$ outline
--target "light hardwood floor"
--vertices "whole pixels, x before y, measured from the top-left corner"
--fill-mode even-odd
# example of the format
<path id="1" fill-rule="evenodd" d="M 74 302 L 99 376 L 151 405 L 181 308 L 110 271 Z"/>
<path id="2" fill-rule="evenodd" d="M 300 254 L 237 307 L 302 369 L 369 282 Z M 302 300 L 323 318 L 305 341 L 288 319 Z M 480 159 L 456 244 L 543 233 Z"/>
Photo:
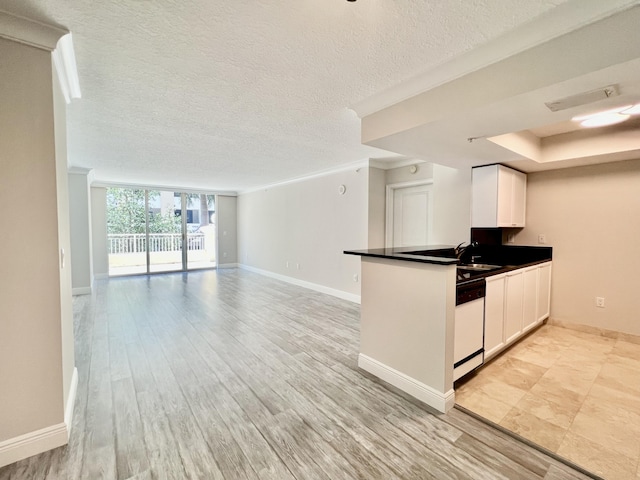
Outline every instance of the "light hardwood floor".
<path id="1" fill-rule="evenodd" d="M 359 305 L 240 270 L 226 270 L 111 279 L 99 282 L 94 296 L 75 297 L 76 350 L 79 384 L 71 439 L 69 445 L 0 469 L 0 480 L 35 479 L 355 479 L 580 479 L 588 477 L 456 410 L 441 416 L 397 393 L 357 369 Z"/>

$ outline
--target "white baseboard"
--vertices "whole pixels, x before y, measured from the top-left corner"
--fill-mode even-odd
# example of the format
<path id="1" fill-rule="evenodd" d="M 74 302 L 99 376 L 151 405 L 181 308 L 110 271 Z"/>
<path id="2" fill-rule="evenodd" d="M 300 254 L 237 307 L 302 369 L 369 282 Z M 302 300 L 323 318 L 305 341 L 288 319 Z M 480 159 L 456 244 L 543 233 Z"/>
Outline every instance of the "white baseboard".
<path id="1" fill-rule="evenodd" d="M 218 264 L 217 267 L 219 269 L 225 269 L 238 268 L 238 263 L 227 263 L 225 264 Z"/>
<path id="2" fill-rule="evenodd" d="M 72 427 L 73 416 L 74 408 L 76 398 L 78 383 L 78 371 L 76 367 L 74 367 L 71 383 L 68 394 L 67 399 L 67 404 L 65 409 L 64 422 L 67 427 L 68 435 L 70 435 Z"/>
<path id="3" fill-rule="evenodd" d="M 238 264 L 239 268 L 243 269 L 266 276 L 292 284 L 306 288 L 359 304 L 361 300 L 360 296 L 321 285 L 268 271 L 243 264 Z"/>
<path id="4" fill-rule="evenodd" d="M 92 290 L 91 286 L 87 287 L 77 287 L 72 289 L 72 295 L 82 295 L 91 294 Z"/>
<path id="5" fill-rule="evenodd" d="M 439 411 L 445 413 L 451 409 L 455 403 L 455 395 L 453 389 L 445 393 L 442 393 L 427 385 L 372 358 L 360 353 L 358 359 L 358 366 L 362 369 L 372 374 L 414 397 Z"/>
<path id="6" fill-rule="evenodd" d="M 0 467 L 10 464 L 29 457 L 64 445 L 68 443 L 68 429 L 64 422 L 59 424 L 48 427 L 0 442 Z"/>
<path id="7" fill-rule="evenodd" d="M 59 424 L 48 427 L 0 442 L 0 467 L 4 466 L 67 444 L 69 440 L 72 426 L 73 414 L 78 384 L 78 369 L 74 367 L 65 410 L 64 423 Z"/>

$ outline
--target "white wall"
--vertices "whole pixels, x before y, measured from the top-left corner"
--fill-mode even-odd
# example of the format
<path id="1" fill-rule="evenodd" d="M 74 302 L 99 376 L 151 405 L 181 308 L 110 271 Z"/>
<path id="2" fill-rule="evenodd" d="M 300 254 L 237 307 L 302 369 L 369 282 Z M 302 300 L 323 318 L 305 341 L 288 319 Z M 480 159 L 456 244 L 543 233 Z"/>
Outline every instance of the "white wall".
<path id="1" fill-rule="evenodd" d="M 71 235 L 71 252 L 72 284 L 73 294 L 86 294 L 91 293 L 93 274 L 92 264 L 91 225 L 90 207 L 91 201 L 90 196 L 89 177 L 90 170 L 82 169 L 70 169 L 68 174 L 69 188 L 69 208 Z"/>
<path id="2" fill-rule="evenodd" d="M 330 174 L 240 195 L 238 199 L 238 261 L 244 265 L 330 289 L 352 296 L 360 296 L 360 284 L 353 281 L 353 276 L 360 273 L 360 257 L 344 255 L 343 251 L 349 249 L 363 249 L 368 247 L 368 168 L 363 167 Z M 339 185 L 345 185 L 347 191 L 342 196 L 339 192 Z"/>
<path id="3" fill-rule="evenodd" d="M 91 233 L 92 245 L 93 267 L 93 274 L 95 278 L 103 278 L 108 276 L 109 269 L 108 260 L 107 229 L 106 200 L 106 188 L 102 187 L 91 187 L 90 197 L 91 205 Z"/>
<path id="4" fill-rule="evenodd" d="M 434 180 L 434 238 L 441 244 L 455 244 L 469 240 L 470 214 L 471 172 L 423 162 L 413 175 L 407 166 L 386 170 L 370 167 L 343 171 L 240 195 L 238 199 L 238 262 L 242 264 L 262 271 L 321 286 L 347 294 L 347 298 L 354 298 L 360 295 L 360 284 L 352 279 L 361 272 L 359 257 L 342 255 L 343 250 L 385 247 L 385 223 L 386 185 L 418 180 Z M 346 194 L 340 195 L 337 188 L 342 184 L 346 186 Z"/>
<path id="5" fill-rule="evenodd" d="M 516 244 L 537 245 L 538 234 L 544 234 L 548 245 L 553 246 L 553 259 L 551 316 L 554 320 L 640 335 L 640 296 L 638 292 L 640 265 L 637 242 L 640 238 L 640 160 L 629 161 L 528 174 L 526 227 L 516 235 Z M 605 297 L 605 309 L 595 307 L 595 296 Z"/>
<path id="6" fill-rule="evenodd" d="M 368 206 L 368 244 L 367 248 L 385 248 L 386 195 L 386 171 L 379 168 L 369 167 Z"/>
<path id="7" fill-rule="evenodd" d="M 0 93 L 0 203 L 6 206 L 27 195 L 34 211 L 19 215 L 3 215 L 0 219 L 0 263 L 4 280 L 0 292 L 0 442 L 63 422 L 66 389 L 62 386 L 68 384 L 67 371 L 71 358 L 66 354 L 63 374 L 63 346 L 62 331 L 66 327 L 68 303 L 61 304 L 61 290 L 66 297 L 66 275 L 69 270 L 60 271 L 59 246 L 66 243 L 65 235 L 58 229 L 59 213 L 65 214 L 58 206 L 57 178 L 64 189 L 63 181 L 56 171 L 56 153 L 54 143 L 54 118 L 50 52 L 0 39 L 0 77 L 2 86 Z M 65 352 L 69 338 L 65 338 Z"/>
<path id="8" fill-rule="evenodd" d="M 218 240 L 217 242 L 218 250 L 217 262 L 220 267 L 226 264 L 235 264 L 238 262 L 237 257 L 237 198 L 232 196 L 216 195 L 216 216 Z"/>
<path id="9" fill-rule="evenodd" d="M 433 222 L 433 244 L 453 245 L 470 241 L 471 215 L 471 169 L 456 169 L 436 164 L 433 164 L 433 195 L 434 199 Z"/>
<path id="10" fill-rule="evenodd" d="M 429 180 L 433 179 L 434 167 L 432 163 L 420 163 L 416 165 L 417 169 L 416 173 L 411 174 L 409 166 L 399 167 L 386 170 L 386 185 L 408 182 L 419 180 Z"/>
<path id="11" fill-rule="evenodd" d="M 53 73 L 53 98 L 55 145 L 57 224 L 58 236 L 58 248 L 66 253 L 60 256 L 59 271 L 60 322 L 62 350 L 63 402 L 65 412 L 75 399 L 70 398 L 71 389 L 75 365 L 74 330 L 73 319 L 72 292 L 72 260 L 70 226 L 70 215 L 68 175 L 66 112 L 67 105 L 63 96 L 55 68 L 52 60 L 50 60 L 50 68 Z"/>

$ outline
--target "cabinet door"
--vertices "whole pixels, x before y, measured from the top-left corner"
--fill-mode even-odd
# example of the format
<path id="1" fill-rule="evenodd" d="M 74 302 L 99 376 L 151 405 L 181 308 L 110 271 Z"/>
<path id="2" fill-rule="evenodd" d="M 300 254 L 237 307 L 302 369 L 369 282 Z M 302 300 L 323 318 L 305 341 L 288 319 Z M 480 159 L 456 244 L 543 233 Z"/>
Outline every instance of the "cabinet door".
<path id="1" fill-rule="evenodd" d="M 523 270 L 518 270 L 507 275 L 505 289 L 505 310 L 504 321 L 505 343 L 508 344 L 515 340 L 522 332 L 523 324 Z"/>
<path id="2" fill-rule="evenodd" d="M 523 333 L 534 327 L 538 322 L 537 308 L 538 278 L 538 266 L 534 266 L 525 269 L 523 273 L 523 327 L 522 329 Z"/>
<path id="3" fill-rule="evenodd" d="M 504 339 L 504 299 L 505 279 L 505 275 L 496 275 L 486 279 L 485 314 L 484 340 L 485 360 L 499 352 L 505 346 Z"/>
<path id="4" fill-rule="evenodd" d="M 498 169 L 497 190 L 497 226 L 504 227 L 508 227 L 512 226 L 512 205 L 513 183 L 513 170 L 499 165 Z"/>
<path id="5" fill-rule="evenodd" d="M 550 312 L 550 295 L 551 281 L 552 263 L 550 262 L 539 266 L 538 271 L 538 283 L 537 306 L 537 321 L 541 322 L 549 316 Z"/>
<path id="6" fill-rule="evenodd" d="M 492 166 L 477 167 L 472 169 L 472 192 L 471 217 L 472 227 L 477 228 L 493 228 L 497 227 L 497 201 L 498 189 L 497 185 L 498 177 L 498 165 L 490 165 Z"/>
<path id="7" fill-rule="evenodd" d="M 512 189 L 511 212 L 511 227 L 525 227 L 526 205 L 526 174 L 513 170 L 512 171 Z"/>

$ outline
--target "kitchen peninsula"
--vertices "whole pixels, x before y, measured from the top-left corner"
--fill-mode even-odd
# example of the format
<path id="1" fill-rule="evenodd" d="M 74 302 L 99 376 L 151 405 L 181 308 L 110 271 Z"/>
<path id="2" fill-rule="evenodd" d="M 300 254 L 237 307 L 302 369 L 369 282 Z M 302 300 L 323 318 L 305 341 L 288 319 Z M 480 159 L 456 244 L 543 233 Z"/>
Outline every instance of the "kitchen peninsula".
<path id="1" fill-rule="evenodd" d="M 498 301 L 502 306 L 515 305 L 517 329 L 515 335 L 510 333 L 510 325 L 514 324 L 513 316 L 503 322 L 502 309 L 497 314 L 491 313 L 491 325 L 483 324 L 484 306 L 480 307 L 480 347 L 479 353 L 488 347 L 482 337 L 497 330 L 501 340 L 508 331 L 510 337 L 491 350 L 493 355 L 512 343 L 548 316 L 551 247 L 495 246 L 475 246 L 469 253 L 485 262 L 493 264 L 490 271 L 474 271 L 472 279 L 466 278 L 470 265 L 460 266 L 460 251 L 451 246 L 438 246 L 352 250 L 343 253 L 361 256 L 361 307 L 359 367 L 415 397 L 441 412 L 447 412 L 455 403 L 453 384 L 455 351 L 458 346 L 456 335 L 464 336 L 467 332 L 456 328 L 455 319 L 460 287 L 481 280 L 484 295 L 484 277 L 500 279 L 511 276 L 519 280 L 512 283 L 518 290 L 505 288 L 499 295 L 494 295 L 491 305 Z M 529 302 L 540 311 L 534 311 L 535 322 L 525 323 Z M 521 282 L 525 269 L 532 281 Z M 510 303 L 506 293 L 520 301 Z M 483 354 L 473 368 L 482 364 Z M 533 296 L 534 302 L 522 301 Z"/>
<path id="2" fill-rule="evenodd" d="M 415 248 L 389 248 L 349 251 L 343 253 L 361 256 L 361 340 L 358 364 L 360 368 L 382 379 L 442 412 L 449 410 L 454 404 L 453 377 L 454 321 L 456 288 L 456 268 L 459 261 L 455 256 L 453 247 L 443 246 L 424 247 L 422 254 L 411 254 L 421 249 Z"/>

